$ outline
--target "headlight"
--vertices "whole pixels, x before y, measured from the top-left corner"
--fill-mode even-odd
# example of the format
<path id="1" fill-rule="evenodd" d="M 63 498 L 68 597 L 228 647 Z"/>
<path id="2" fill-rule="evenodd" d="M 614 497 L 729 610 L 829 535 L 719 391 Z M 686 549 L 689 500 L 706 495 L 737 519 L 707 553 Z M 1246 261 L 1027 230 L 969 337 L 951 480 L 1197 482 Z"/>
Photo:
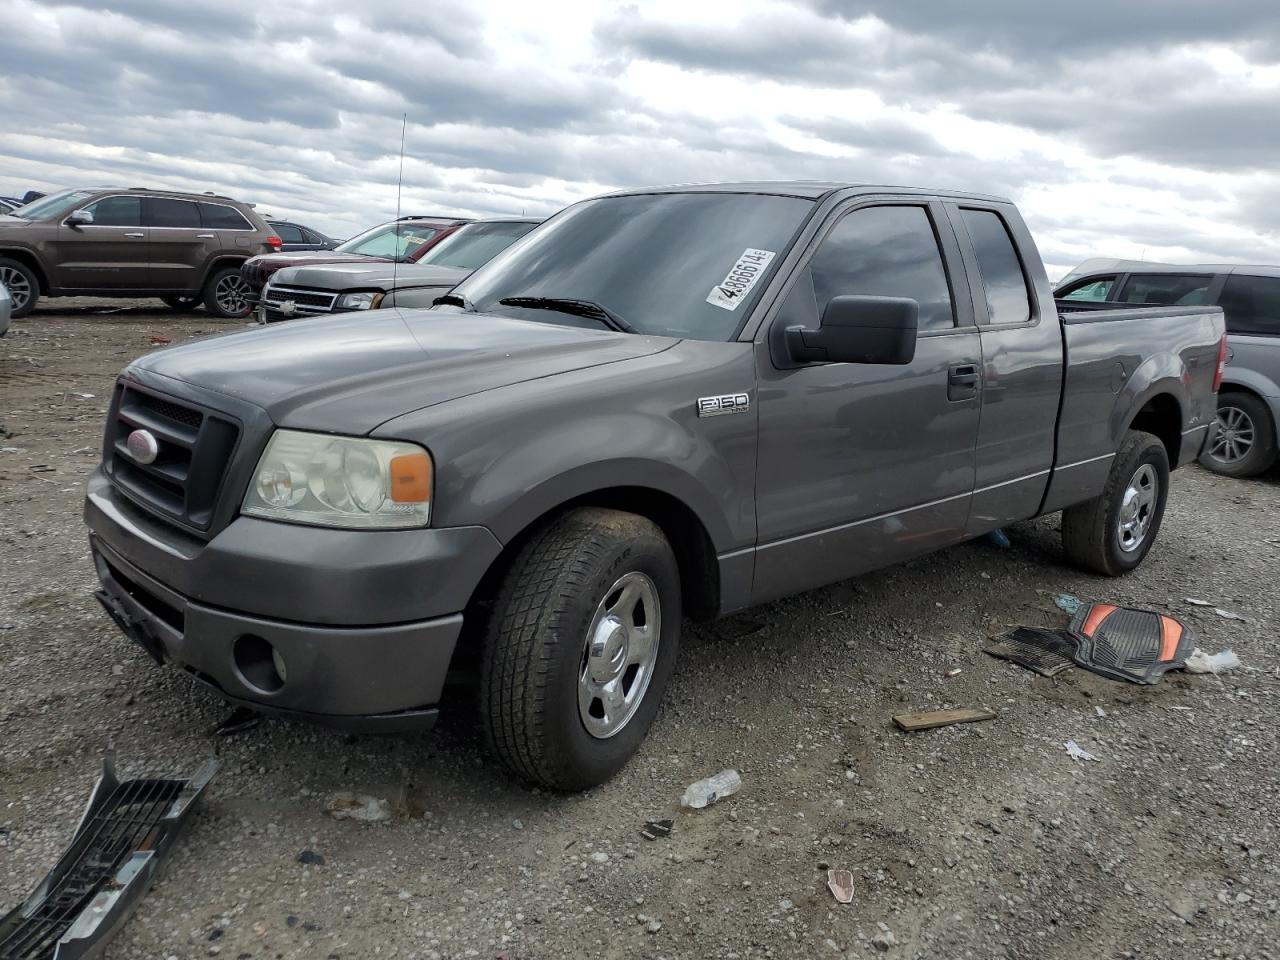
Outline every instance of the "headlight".
<path id="1" fill-rule="evenodd" d="M 377 307 L 381 301 L 384 295 L 379 292 L 366 291 L 344 294 L 338 297 L 336 303 L 337 308 L 347 310 L 365 310 Z"/>
<path id="2" fill-rule="evenodd" d="M 429 453 L 421 447 L 409 443 L 344 437 L 288 430 L 276 430 L 258 464 L 241 508 L 245 515 L 330 527 L 394 529 L 426 526 L 429 522 L 434 470 Z"/>

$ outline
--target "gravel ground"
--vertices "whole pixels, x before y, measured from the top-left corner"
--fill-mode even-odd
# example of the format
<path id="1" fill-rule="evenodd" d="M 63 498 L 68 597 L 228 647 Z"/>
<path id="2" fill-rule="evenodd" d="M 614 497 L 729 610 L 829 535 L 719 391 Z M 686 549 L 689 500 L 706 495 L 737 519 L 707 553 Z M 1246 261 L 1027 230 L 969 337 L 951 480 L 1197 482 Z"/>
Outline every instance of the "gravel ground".
<path id="1" fill-rule="evenodd" d="M 152 891 L 106 953 L 110 958 L 621 957 L 815 957 L 838 953 L 896 958 L 1269 957 L 1280 955 L 1280 809 L 1276 713 L 1280 690 L 1280 475 L 1235 482 L 1192 467 L 1178 471 L 1159 544 L 1138 573 L 1112 582 L 1065 566 L 1053 517 L 1011 529 L 1009 550 L 978 542 L 708 625 L 687 627 L 673 685 L 643 750 L 613 783 L 579 796 L 556 796 L 517 784 L 485 757 L 464 697 L 429 736 L 359 737 L 271 719 L 230 738 L 209 733 L 229 709 L 174 669 L 160 669 L 118 633 L 99 609 L 79 511 L 84 478 L 95 463 L 112 377 L 158 335 L 176 341 L 239 326 L 155 312 L 154 302 L 106 306 L 61 301 L 17 323 L 0 347 L 0 740 L 0 907 L 23 898 L 66 845 L 104 753 L 114 748 L 123 774 L 188 772 L 213 753 L 223 766 Z M 1115 683 L 1075 669 L 1050 681 L 980 653 L 980 642 L 1012 625 L 1060 625 L 1057 592 L 1165 609 L 1193 623 L 1206 650 L 1235 649 L 1245 668 L 1226 677 L 1170 674 L 1155 688 Z M 997 711 L 994 721 L 905 735 L 889 722 L 898 711 L 971 706 Z M 677 800 L 687 783 L 732 765 L 743 773 L 741 793 L 701 812 L 680 811 Z M 383 823 L 335 821 L 324 810 L 339 790 L 386 798 L 393 816 Z M 838 905 L 824 886 L 827 865 L 854 872 L 854 902 Z M 644 841 L 638 828 L 662 816 L 676 821 L 670 838 Z M 1227 620 L 1185 598 L 1205 598 L 1248 619 Z M 1074 762 L 1063 749 L 1072 738 L 1100 762 Z"/>

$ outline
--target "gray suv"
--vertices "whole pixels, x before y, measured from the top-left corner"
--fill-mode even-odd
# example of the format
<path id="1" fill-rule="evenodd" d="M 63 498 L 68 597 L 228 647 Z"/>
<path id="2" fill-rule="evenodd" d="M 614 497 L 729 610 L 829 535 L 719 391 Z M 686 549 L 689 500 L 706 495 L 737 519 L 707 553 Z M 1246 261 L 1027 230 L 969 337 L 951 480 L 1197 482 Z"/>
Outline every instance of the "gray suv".
<path id="1" fill-rule="evenodd" d="M 43 197 L 0 217 L 0 281 L 11 292 L 13 317 L 29 314 L 41 296 L 159 297 L 175 310 L 189 310 L 203 304 L 211 314 L 232 319 L 249 314 L 248 289 L 238 272 L 241 264 L 251 256 L 280 249 L 280 239 L 247 204 L 212 194 L 189 194 L 133 188 L 70 189 Z"/>
<path id="2" fill-rule="evenodd" d="M 1073 306 L 1164 305 L 1215 305 L 1223 307 L 1228 334 L 1227 359 L 1219 395 L 1218 412 L 1219 432 L 1201 457 L 1201 464 L 1216 472 L 1235 477 L 1257 476 L 1275 464 L 1280 450 L 1280 266 L 1178 265 L 1110 259 L 1091 259 L 1081 264 L 1059 283 L 1055 296 Z"/>

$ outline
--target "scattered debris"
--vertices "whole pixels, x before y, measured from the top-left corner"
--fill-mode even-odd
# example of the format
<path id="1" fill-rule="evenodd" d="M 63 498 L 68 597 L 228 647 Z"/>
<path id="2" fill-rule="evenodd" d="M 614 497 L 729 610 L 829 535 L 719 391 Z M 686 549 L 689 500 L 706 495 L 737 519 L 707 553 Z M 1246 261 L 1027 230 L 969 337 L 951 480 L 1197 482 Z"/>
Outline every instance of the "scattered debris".
<path id="1" fill-rule="evenodd" d="M 91 393 L 77 393 L 72 394 L 81 399 L 91 399 L 95 398 L 95 394 Z"/>
<path id="2" fill-rule="evenodd" d="M 1095 711 L 1096 715 L 1100 718 L 1104 718 L 1108 716 L 1108 715 L 1104 708 L 1095 704 Z"/>
<path id="3" fill-rule="evenodd" d="M 1175 618 L 1157 612 L 1102 603 L 1090 603 L 1081 606 L 1073 616 L 1067 630 L 1076 643 L 1073 658 L 1077 665 L 1105 677 L 1147 685 L 1156 684 L 1167 670 L 1181 668 L 1195 645 L 1196 636 L 1190 627 Z"/>
<path id="4" fill-rule="evenodd" d="M 1062 631 L 1030 627 L 1019 627 L 989 641 L 982 649 L 989 655 L 1012 662 L 1045 677 L 1052 677 L 1074 665 L 1075 642 Z"/>
<path id="5" fill-rule="evenodd" d="M 1065 744 L 1065 749 L 1068 755 L 1075 761 L 1087 761 L 1100 762 L 1099 758 L 1084 750 L 1073 740 L 1068 740 Z"/>
<path id="6" fill-rule="evenodd" d="M 643 838 L 651 841 L 661 838 L 667 837 L 671 834 L 673 827 L 673 821 L 669 819 L 646 822 L 640 833 Z"/>
<path id="7" fill-rule="evenodd" d="M 962 672 L 962 668 L 954 668 L 947 671 L 943 674 L 944 678 L 952 678 L 961 674 Z"/>
<path id="8" fill-rule="evenodd" d="M 951 725 L 983 721 L 993 719 L 997 716 L 994 712 L 983 709 L 959 709 L 957 710 L 940 710 L 899 714 L 892 717 L 895 724 L 903 730 L 909 732 Z"/>
<path id="9" fill-rule="evenodd" d="M 1240 668 L 1242 664 L 1237 655 L 1231 650 L 1224 650 L 1214 654 L 1208 654 L 1196 647 L 1187 660 L 1184 668 L 1187 672 L 1200 674 L 1207 673 L 1217 674 Z"/>
<path id="10" fill-rule="evenodd" d="M 1058 595 L 1055 599 L 1054 604 L 1068 614 L 1074 615 L 1084 603 L 1077 597 L 1070 594 L 1063 593 Z"/>
<path id="11" fill-rule="evenodd" d="M 1196 606 L 1213 606 L 1214 604 L 1210 601 L 1189 597 L 1184 599 L 1186 603 Z"/>
<path id="12" fill-rule="evenodd" d="M 852 902 L 854 894 L 853 874 L 848 870 L 842 869 L 828 869 L 827 885 L 834 897 L 839 903 L 846 904 Z"/>
<path id="13" fill-rule="evenodd" d="M 156 345 L 165 345 L 173 342 L 170 338 L 159 335 L 151 335 L 149 339 L 151 344 Z"/>
<path id="14" fill-rule="evenodd" d="M 593 863 L 600 864 L 604 864 L 608 862 L 610 858 L 608 853 L 601 851 L 591 853 L 590 858 Z"/>
<path id="15" fill-rule="evenodd" d="M 325 864 L 325 858 L 320 854 L 308 849 L 300 852 L 297 857 L 297 861 L 304 865 L 315 865 L 317 866 Z"/>
<path id="16" fill-rule="evenodd" d="M 725 769 L 719 773 L 690 785 L 681 797 L 681 805 L 688 808 L 701 809 L 735 793 L 741 788 L 742 781 L 738 772 L 733 769 Z"/>
<path id="17" fill-rule="evenodd" d="M 208 731 L 211 736 L 229 736 L 243 732 L 258 726 L 264 718 L 262 714 L 245 707 L 235 707 L 227 717 Z"/>
<path id="18" fill-rule="evenodd" d="M 386 799 L 361 794 L 359 795 L 348 792 L 341 792 L 334 795 L 327 804 L 327 812 L 335 819 L 349 819 L 370 822 L 384 821 L 391 818 L 390 805 Z"/>
<path id="19" fill-rule="evenodd" d="M 872 938 L 871 944 L 878 950 L 885 952 L 896 945 L 897 941 L 894 935 L 885 923 L 881 922 L 878 925 L 880 932 Z"/>
<path id="20" fill-rule="evenodd" d="M 217 770 L 217 761 L 210 760 L 190 779 L 134 779 L 120 782 L 111 759 L 107 759 L 67 852 L 26 900 L 0 919 L 0 957 L 83 957 L 100 955 L 107 941 L 137 906 L 151 882 L 161 860 L 175 842 L 203 790 Z"/>
<path id="21" fill-rule="evenodd" d="M 1009 539 L 1002 529 L 997 529 L 990 532 L 986 535 L 987 540 L 997 547 L 1002 549 L 1011 547 L 1011 543 Z"/>
<path id="22" fill-rule="evenodd" d="M 1220 608 L 1215 608 L 1214 611 L 1216 615 L 1222 618 L 1242 622 L 1248 622 L 1247 618 L 1239 614 Z"/>

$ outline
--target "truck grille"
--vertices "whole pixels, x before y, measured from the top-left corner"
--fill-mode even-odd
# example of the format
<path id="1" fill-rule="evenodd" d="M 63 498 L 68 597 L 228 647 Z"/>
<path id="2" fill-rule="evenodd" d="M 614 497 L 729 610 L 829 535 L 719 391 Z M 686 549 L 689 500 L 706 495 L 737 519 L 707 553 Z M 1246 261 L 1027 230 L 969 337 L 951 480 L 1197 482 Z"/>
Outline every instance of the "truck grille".
<path id="1" fill-rule="evenodd" d="M 237 422 L 187 402 L 165 397 L 131 384 L 118 386 L 107 433 L 106 463 L 113 482 L 130 498 L 163 517 L 198 530 L 208 530 L 222 482 L 241 432 Z M 157 440 L 158 452 L 152 463 L 143 463 L 130 452 L 126 441 L 135 430 L 146 430 Z"/>
<path id="2" fill-rule="evenodd" d="M 316 292 L 298 288 L 269 285 L 263 290 L 262 301 L 268 323 L 299 317 L 331 313 L 337 298 L 337 293 Z M 293 303 L 292 311 L 284 307 L 285 303 Z"/>

